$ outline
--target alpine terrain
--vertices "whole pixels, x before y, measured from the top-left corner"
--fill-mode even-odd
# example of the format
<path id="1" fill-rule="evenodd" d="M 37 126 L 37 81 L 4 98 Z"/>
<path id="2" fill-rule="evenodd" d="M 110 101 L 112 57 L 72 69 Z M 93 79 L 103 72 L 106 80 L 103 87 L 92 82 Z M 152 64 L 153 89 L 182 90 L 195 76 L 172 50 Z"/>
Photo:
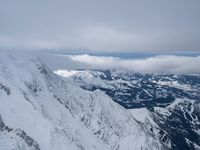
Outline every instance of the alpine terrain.
<path id="1" fill-rule="evenodd" d="M 200 75 L 155 74 L 123 73 L 116 70 L 73 70 L 69 69 L 59 70 L 51 70 L 38 54 L 20 54 L 16 55 L 12 54 L 0 54 L 0 150 L 141 150 L 167 150 L 171 149 L 178 150 L 200 149 Z"/>

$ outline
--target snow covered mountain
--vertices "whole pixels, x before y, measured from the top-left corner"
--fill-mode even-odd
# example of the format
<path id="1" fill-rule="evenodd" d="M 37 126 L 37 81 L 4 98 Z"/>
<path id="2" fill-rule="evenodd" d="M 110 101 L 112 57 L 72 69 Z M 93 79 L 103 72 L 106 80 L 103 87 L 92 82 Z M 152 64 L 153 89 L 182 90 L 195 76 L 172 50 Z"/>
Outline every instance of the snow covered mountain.
<path id="1" fill-rule="evenodd" d="M 32 55 L 28 54 L 19 55 L 7 54 L 0 54 L 0 150 L 9 150 L 13 149 L 20 150 L 100 150 L 134 150 L 143 149 L 147 150 L 174 149 L 200 149 L 200 124 L 199 120 L 200 114 L 199 104 L 200 86 L 200 77 L 195 75 L 191 76 L 166 75 L 152 74 L 145 75 L 141 74 L 120 74 L 110 71 L 78 70 L 58 70 L 53 72 L 49 68 L 37 54 Z"/>
<path id="2" fill-rule="evenodd" d="M 89 91 L 94 91 L 99 90 L 103 91 L 116 102 L 125 108 L 134 111 L 137 109 L 148 110 L 149 116 L 145 116 L 146 118 L 150 117 L 157 126 L 156 127 L 150 123 L 142 121 L 137 123 L 144 125 L 147 131 L 150 125 L 149 129 L 154 137 L 158 136 L 154 135 L 153 131 L 158 129 L 159 134 L 159 138 L 161 142 L 166 144 L 170 143 L 171 147 L 170 149 L 200 149 L 200 121 L 199 123 L 200 115 L 199 107 L 200 93 L 200 75 L 185 75 L 163 74 L 150 74 L 128 73 L 120 73 L 115 70 L 113 71 L 108 70 L 104 71 L 100 70 L 56 70 L 55 73 L 64 77 L 66 81 L 72 81 L 78 85 L 82 88 Z"/>

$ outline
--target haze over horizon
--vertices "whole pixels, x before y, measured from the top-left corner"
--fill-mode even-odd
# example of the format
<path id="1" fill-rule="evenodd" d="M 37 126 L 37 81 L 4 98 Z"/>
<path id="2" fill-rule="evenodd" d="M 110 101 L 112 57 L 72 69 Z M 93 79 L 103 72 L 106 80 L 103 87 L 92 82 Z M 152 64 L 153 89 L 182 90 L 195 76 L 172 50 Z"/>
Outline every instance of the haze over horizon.
<path id="1" fill-rule="evenodd" d="M 151 0 L 153 1 L 144 0 L 140 1 L 134 0 L 128 0 L 124 1 L 116 0 L 110 0 L 94 1 L 90 0 L 82 1 L 78 0 L 72 1 L 68 0 L 48 1 L 47 0 L 41 1 L 37 0 L 33 1 L 19 0 L 20 1 L 0 0 L 0 49 L 32 49 L 30 50 L 47 49 L 51 50 L 60 49 L 81 49 L 90 50 L 96 52 L 133 52 L 137 51 L 147 52 L 151 50 L 156 51 L 172 51 L 183 50 L 200 51 L 200 32 L 199 28 L 200 24 L 200 1 L 196 0 L 190 1 L 185 0 L 165 1 Z"/>

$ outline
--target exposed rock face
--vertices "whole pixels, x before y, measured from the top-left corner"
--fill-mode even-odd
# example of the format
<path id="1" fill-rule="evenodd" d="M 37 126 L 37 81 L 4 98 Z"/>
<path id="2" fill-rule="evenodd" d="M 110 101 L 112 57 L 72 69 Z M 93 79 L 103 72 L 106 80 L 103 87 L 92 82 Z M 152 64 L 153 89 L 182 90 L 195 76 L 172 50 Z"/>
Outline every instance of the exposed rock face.
<path id="1" fill-rule="evenodd" d="M 3 132 L 4 136 L 6 136 L 10 135 L 19 137 L 23 142 L 23 145 L 22 146 L 18 145 L 20 146 L 15 148 L 17 149 L 18 148 L 20 150 L 20 147 L 27 147 L 27 149 L 38 150 L 40 150 L 39 144 L 35 141 L 22 130 L 20 129 L 13 129 L 7 126 L 6 126 L 1 117 L 0 115 L 0 130 L 2 134 Z M 6 135 L 7 134 L 9 135 Z"/>
<path id="2" fill-rule="evenodd" d="M 12 94 L 11 93 L 9 88 L 4 85 L 2 84 L 4 83 L 0 83 L 0 90 L 2 90 L 8 95 Z"/>

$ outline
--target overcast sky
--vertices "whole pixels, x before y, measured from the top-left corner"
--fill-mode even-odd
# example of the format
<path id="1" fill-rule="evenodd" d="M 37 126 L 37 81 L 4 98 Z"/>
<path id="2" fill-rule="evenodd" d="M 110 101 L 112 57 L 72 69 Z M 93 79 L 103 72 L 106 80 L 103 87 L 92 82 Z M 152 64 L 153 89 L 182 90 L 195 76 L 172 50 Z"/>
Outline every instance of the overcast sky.
<path id="1" fill-rule="evenodd" d="M 160 50 L 200 50 L 200 0 L 116 0 L 34 0 L 0 0 L 0 48 L 3 49 L 90 49 L 96 51 L 118 51 L 137 51 Z"/>

